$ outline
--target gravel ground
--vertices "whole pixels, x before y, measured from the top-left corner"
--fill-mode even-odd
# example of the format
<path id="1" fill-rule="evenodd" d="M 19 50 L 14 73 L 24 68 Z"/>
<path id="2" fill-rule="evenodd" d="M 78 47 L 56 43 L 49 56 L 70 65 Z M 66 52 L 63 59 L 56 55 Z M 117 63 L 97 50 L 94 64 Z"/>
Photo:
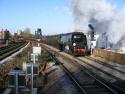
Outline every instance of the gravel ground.
<path id="1" fill-rule="evenodd" d="M 80 94 L 78 92 L 70 80 L 67 76 L 60 68 L 58 65 L 53 65 L 55 64 L 51 62 L 49 65 L 49 69 L 48 67 L 46 71 L 45 70 L 46 76 L 46 80 L 44 80 L 44 86 L 41 92 L 43 94 Z"/>

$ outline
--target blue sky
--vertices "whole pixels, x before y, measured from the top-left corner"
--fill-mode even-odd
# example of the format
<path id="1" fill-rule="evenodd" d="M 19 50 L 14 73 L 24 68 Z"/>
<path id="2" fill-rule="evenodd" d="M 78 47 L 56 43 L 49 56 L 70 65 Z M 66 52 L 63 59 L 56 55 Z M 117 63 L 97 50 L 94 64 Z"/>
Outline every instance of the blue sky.
<path id="1" fill-rule="evenodd" d="M 118 9 L 124 8 L 123 7 L 125 4 L 125 0 L 106 0 L 108 1 L 112 4 L 116 5 Z"/>
<path id="2" fill-rule="evenodd" d="M 0 0 L 0 28 L 7 28 L 13 32 L 17 30 L 18 29 L 24 29 L 28 27 L 31 28 L 32 32 L 36 30 L 38 28 L 42 28 L 44 34 L 54 34 L 60 32 L 68 32 L 71 26 L 69 25 L 72 23 L 72 19 L 71 14 L 68 10 L 67 7 L 69 3 L 68 0 Z"/>
<path id="3" fill-rule="evenodd" d="M 34 32 L 37 28 L 41 28 L 43 30 L 43 34 L 55 34 L 60 33 L 69 32 L 73 23 L 73 17 L 68 9 L 69 3 L 70 0 L 0 0 L 0 29 L 8 29 L 12 32 L 16 32 L 16 30 L 22 29 L 22 30 L 28 27 L 29 28 Z M 113 4 L 114 4 L 118 5 L 118 9 L 119 8 L 125 4 L 125 0 L 107 0 L 110 2 Z"/>

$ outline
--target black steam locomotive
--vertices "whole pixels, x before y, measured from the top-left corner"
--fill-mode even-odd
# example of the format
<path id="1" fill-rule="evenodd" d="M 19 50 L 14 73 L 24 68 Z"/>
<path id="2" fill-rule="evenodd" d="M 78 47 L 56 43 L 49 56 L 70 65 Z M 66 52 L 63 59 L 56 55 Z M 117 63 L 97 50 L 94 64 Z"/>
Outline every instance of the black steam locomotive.
<path id="1" fill-rule="evenodd" d="M 47 36 L 47 44 L 51 45 L 59 49 L 61 50 L 59 51 L 65 51 L 74 55 L 84 55 L 88 53 L 87 46 L 87 42 L 86 35 L 84 33 L 80 32 L 72 32 L 72 33 L 58 34 L 60 35 Z"/>

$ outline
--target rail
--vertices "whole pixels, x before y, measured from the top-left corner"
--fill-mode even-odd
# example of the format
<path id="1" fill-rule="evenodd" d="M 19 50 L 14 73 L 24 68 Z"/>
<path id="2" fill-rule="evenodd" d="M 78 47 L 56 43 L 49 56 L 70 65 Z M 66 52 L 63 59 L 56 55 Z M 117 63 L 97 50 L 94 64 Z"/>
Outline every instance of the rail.
<path id="1" fill-rule="evenodd" d="M 19 43 L 21 44 L 17 44 L 11 45 L 11 46 L 7 48 L 7 47 L 3 49 L 2 47 L 2 50 L 0 52 L 0 61 L 12 54 L 17 51 L 25 45 L 27 44 L 25 43 Z"/>
<path id="2" fill-rule="evenodd" d="M 94 88 L 93 87 L 101 88 L 97 90 L 96 88 L 95 92 L 96 94 L 100 94 L 104 92 L 106 92 L 108 94 L 118 94 L 118 92 L 114 90 L 110 87 L 108 86 L 104 83 L 98 79 L 93 76 L 93 75 L 89 73 L 87 69 L 85 71 L 85 67 L 83 71 L 83 68 L 80 69 L 82 69 L 82 73 L 87 74 L 83 76 L 90 77 L 92 80 L 93 78 L 94 83 L 91 83 L 91 86 L 89 82 L 88 89 L 87 87 L 86 89 L 87 85 L 85 86 L 82 84 L 80 82 L 77 78 L 77 77 L 74 76 L 72 72 L 70 72 L 70 70 L 65 67 L 63 63 L 60 63 L 62 62 L 58 60 L 55 55 L 54 55 L 50 52 L 48 50 L 49 54 L 51 54 L 52 59 L 56 62 L 55 63 L 60 65 L 61 67 L 66 73 L 73 82 L 75 85 L 80 91 L 80 93 L 85 94 L 92 94 L 91 90 L 92 91 L 94 91 L 90 89 L 90 87 Z"/>

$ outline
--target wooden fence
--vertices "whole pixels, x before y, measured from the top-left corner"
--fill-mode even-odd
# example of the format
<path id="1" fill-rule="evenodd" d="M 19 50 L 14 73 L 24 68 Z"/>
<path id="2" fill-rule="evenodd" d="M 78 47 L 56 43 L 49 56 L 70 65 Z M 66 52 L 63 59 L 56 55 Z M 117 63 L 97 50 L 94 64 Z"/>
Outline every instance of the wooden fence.
<path id="1" fill-rule="evenodd" d="M 106 50 L 102 49 L 98 49 L 96 47 L 93 51 L 93 54 L 96 56 L 98 56 L 106 59 L 110 61 L 116 62 L 121 64 L 125 64 L 125 54 L 118 53 Z"/>

